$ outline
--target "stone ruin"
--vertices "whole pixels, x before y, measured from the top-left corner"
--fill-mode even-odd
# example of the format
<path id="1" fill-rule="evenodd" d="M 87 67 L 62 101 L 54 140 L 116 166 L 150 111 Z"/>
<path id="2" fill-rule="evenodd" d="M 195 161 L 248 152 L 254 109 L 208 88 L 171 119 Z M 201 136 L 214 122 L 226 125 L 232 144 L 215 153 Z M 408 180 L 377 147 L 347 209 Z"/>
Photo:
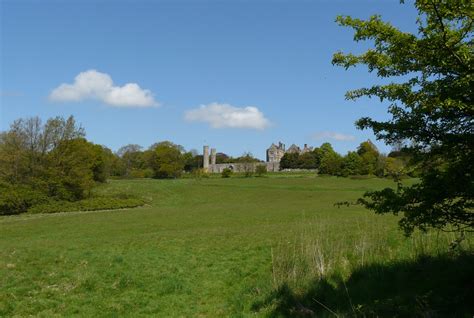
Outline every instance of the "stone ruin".
<path id="1" fill-rule="evenodd" d="M 221 173 L 224 169 L 228 168 L 235 172 L 255 172 L 257 166 L 262 165 L 266 166 L 268 172 L 274 172 L 280 171 L 280 162 L 285 153 L 297 153 L 301 154 L 312 151 L 314 149 L 305 144 L 303 149 L 293 143 L 287 150 L 285 144 L 279 141 L 278 145 L 273 143 L 266 151 L 266 162 L 244 163 L 223 163 L 217 164 L 216 161 L 217 152 L 215 148 L 210 149 L 209 146 L 204 146 L 203 151 L 203 170 L 210 173 Z"/>
<path id="2" fill-rule="evenodd" d="M 216 161 L 217 152 L 215 148 L 210 149 L 209 146 L 203 146 L 203 168 L 205 172 L 212 173 L 220 173 L 227 168 L 235 172 L 255 172 L 257 167 L 258 166 L 262 165 L 266 167 L 267 171 L 271 172 L 275 172 L 280 170 L 280 162 L 266 162 L 244 163 L 223 163 L 217 164 Z"/>
<path id="3" fill-rule="evenodd" d="M 273 144 L 267 149 L 266 154 L 266 161 L 269 162 L 280 162 L 286 151 L 285 149 L 285 145 L 281 142 L 279 142 L 278 145 Z"/>

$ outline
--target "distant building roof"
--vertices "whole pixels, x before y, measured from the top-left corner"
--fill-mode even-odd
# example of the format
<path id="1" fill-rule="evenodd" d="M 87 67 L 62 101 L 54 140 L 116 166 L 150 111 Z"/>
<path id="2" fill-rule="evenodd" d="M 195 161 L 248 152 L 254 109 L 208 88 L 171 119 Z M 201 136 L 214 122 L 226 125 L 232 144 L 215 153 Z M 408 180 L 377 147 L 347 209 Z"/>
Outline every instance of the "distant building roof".
<path id="1" fill-rule="evenodd" d="M 300 153 L 301 151 L 300 147 L 296 146 L 298 145 L 293 144 L 288 148 L 287 152 L 290 153 Z"/>

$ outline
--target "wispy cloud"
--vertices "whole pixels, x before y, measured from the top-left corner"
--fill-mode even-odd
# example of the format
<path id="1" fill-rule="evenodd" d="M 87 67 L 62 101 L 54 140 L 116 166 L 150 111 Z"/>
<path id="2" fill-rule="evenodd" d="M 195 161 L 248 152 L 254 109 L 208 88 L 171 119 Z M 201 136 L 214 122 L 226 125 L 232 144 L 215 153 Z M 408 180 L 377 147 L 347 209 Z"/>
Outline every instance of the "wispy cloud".
<path id="1" fill-rule="evenodd" d="M 270 126 L 270 122 L 258 108 L 253 106 L 240 107 L 236 107 L 229 104 L 212 103 L 207 105 L 202 105 L 198 108 L 190 110 L 185 113 L 185 120 L 189 121 L 204 122 L 209 124 L 213 128 L 230 128 L 253 129 L 262 130 Z"/>
<path id="2" fill-rule="evenodd" d="M 352 135 L 335 132 L 327 131 L 322 131 L 324 132 L 319 132 L 315 133 L 312 135 L 312 139 L 317 140 L 325 140 L 344 141 L 354 141 L 356 138 Z"/>
<path id="3" fill-rule="evenodd" d="M 24 96 L 23 93 L 22 93 L 18 91 L 0 91 L 0 97 L 20 97 Z"/>
<path id="4" fill-rule="evenodd" d="M 98 100 L 108 105 L 116 107 L 148 107 L 159 106 L 159 104 L 154 98 L 153 94 L 150 90 L 142 89 L 137 83 L 127 83 L 122 86 L 115 86 L 110 75 L 93 70 L 88 70 L 79 74 L 74 78 L 74 83 L 70 84 L 64 83 L 53 89 L 49 96 L 51 101 L 60 102 L 76 102 L 88 99 Z"/>

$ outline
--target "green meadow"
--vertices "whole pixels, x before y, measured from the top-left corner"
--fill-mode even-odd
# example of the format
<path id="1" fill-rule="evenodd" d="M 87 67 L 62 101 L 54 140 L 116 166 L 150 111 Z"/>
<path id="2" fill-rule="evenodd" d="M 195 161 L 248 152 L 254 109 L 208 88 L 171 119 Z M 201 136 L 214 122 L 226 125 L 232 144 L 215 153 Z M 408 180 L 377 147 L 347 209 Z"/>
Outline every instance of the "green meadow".
<path id="1" fill-rule="evenodd" d="M 148 204 L 138 208 L 107 211 L 20 215 L 0 218 L 0 316 L 105 316 L 217 317 L 354 316 L 473 316 L 473 236 L 468 236 L 457 249 L 450 249 L 450 243 L 457 238 L 453 234 L 432 232 L 405 238 L 398 228 L 398 216 L 377 215 L 358 206 L 338 207 L 334 203 L 356 199 L 366 191 L 395 185 L 387 179 L 356 179 L 316 176 L 309 174 L 294 175 L 276 174 L 265 177 L 245 178 L 241 177 L 164 180 L 112 180 L 96 190 L 103 194 L 130 193 L 145 199 Z"/>

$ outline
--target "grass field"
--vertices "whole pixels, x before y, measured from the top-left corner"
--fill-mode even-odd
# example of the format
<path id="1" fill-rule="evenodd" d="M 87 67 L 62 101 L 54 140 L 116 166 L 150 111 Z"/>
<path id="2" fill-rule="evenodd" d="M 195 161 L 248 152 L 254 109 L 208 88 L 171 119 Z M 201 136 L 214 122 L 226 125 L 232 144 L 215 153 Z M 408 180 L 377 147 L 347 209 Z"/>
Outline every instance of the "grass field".
<path id="1" fill-rule="evenodd" d="M 103 193 L 125 192 L 144 197 L 150 204 L 144 207 L 125 210 L 12 216 L 0 218 L 0 316 L 106 316 L 219 317 L 276 316 L 393 315 L 398 312 L 410 315 L 452 315 L 469 316 L 472 312 L 473 262 L 469 252 L 473 250 L 471 236 L 463 242 L 464 253 L 449 253 L 449 244 L 455 237 L 449 234 L 435 232 L 406 239 L 397 227 L 397 216 L 378 216 L 357 206 L 335 208 L 334 202 L 357 199 L 365 190 L 393 185 L 390 181 L 379 179 L 357 180 L 307 175 L 274 175 L 263 178 L 152 180 L 115 180 L 98 190 Z"/>

